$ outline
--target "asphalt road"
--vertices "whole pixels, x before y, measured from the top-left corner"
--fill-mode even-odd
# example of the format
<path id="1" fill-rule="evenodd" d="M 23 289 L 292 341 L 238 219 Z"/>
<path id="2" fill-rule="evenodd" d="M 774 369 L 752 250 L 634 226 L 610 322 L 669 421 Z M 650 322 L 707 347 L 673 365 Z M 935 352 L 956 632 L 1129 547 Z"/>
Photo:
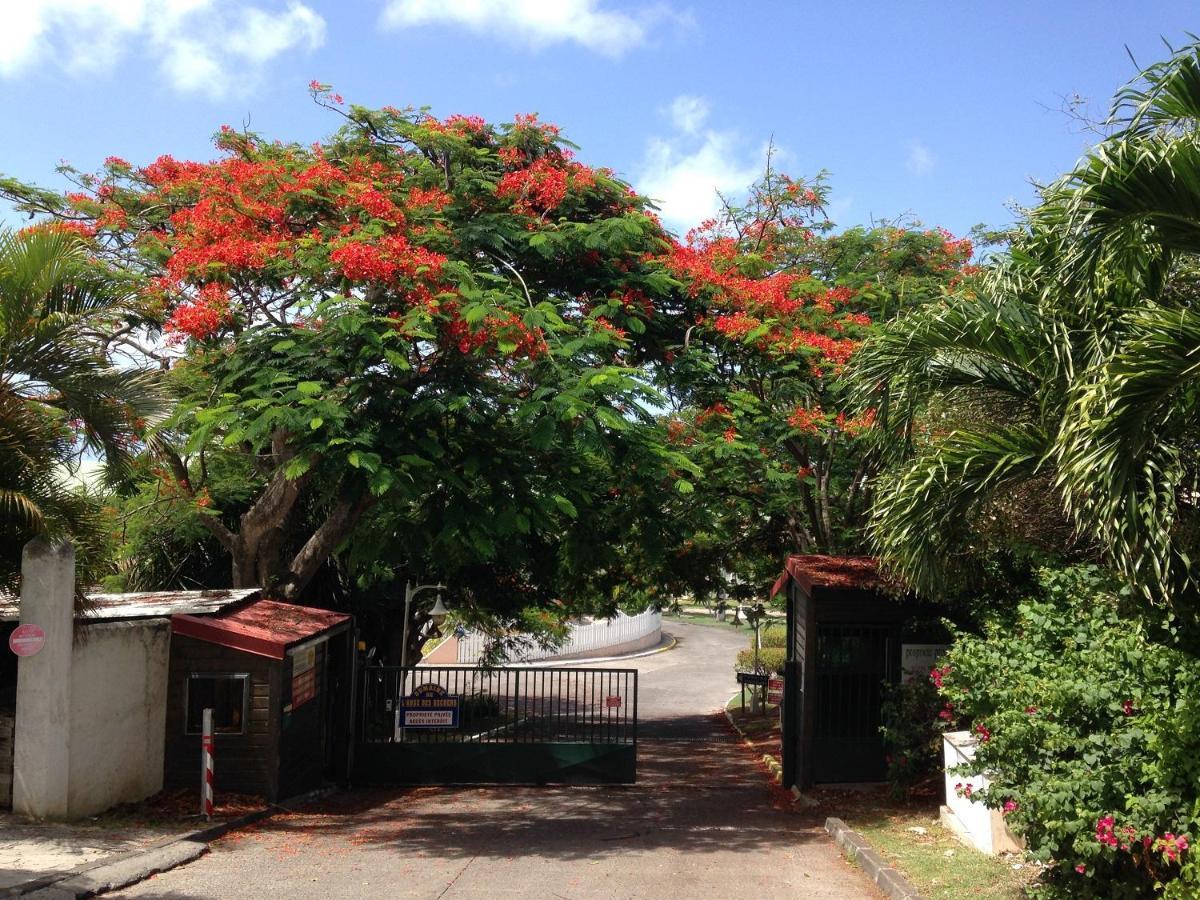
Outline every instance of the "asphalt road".
<path id="1" fill-rule="evenodd" d="M 459 898 L 757 898 L 784 896 L 808 898 L 876 898 L 880 896 L 861 871 L 846 864 L 819 824 L 793 811 L 791 796 L 774 785 L 753 753 L 727 731 L 719 711 L 734 690 L 733 656 L 748 640 L 744 631 L 671 622 L 667 628 L 680 640 L 675 650 L 627 662 L 639 669 L 639 784 L 619 787 L 523 787 L 380 789 L 351 791 L 293 813 L 282 814 L 216 842 L 206 857 L 110 896 L 188 900 L 192 898 L 349 898 L 372 897 Z"/>

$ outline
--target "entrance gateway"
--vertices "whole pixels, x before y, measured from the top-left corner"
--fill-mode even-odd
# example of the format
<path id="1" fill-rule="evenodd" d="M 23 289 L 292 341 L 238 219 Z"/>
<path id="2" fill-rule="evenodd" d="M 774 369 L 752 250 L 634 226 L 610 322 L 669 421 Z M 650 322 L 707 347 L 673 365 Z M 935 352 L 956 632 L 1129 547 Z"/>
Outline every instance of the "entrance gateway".
<path id="1" fill-rule="evenodd" d="M 407 670 L 394 666 L 368 666 L 360 676 L 351 778 L 358 783 L 396 784 L 555 783 L 582 784 L 634 783 L 636 778 L 638 672 L 634 669 L 430 666 Z"/>

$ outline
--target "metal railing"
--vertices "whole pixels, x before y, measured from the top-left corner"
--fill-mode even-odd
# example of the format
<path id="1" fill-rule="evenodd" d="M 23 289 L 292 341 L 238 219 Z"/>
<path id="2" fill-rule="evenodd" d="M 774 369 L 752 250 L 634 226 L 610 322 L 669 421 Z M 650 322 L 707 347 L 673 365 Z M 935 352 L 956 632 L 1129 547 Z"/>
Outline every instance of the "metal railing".
<path id="1" fill-rule="evenodd" d="M 399 667 L 371 666 L 363 671 L 359 741 L 373 743 L 569 743 L 636 744 L 638 672 L 633 669 L 517 668 L 421 667 L 407 672 Z M 403 711 L 418 696 L 436 698 L 448 721 L 453 710 L 453 725 L 409 727 Z"/>
<path id="2" fill-rule="evenodd" d="M 512 662 L 529 662 L 573 656 L 633 642 L 661 630 L 661 614 L 653 609 L 634 616 L 619 613 L 616 617 L 571 626 L 571 635 L 562 646 L 544 648 L 531 641 L 509 653 Z M 485 633 L 471 633 L 459 638 L 458 649 L 458 662 L 469 664 L 478 662 L 493 637 Z"/>

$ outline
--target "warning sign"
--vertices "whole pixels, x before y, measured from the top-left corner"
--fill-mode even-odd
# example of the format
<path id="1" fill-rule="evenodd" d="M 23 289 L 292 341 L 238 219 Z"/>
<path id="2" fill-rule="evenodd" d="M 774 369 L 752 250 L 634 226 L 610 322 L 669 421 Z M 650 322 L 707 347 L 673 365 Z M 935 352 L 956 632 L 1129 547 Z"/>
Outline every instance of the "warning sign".
<path id="1" fill-rule="evenodd" d="M 784 678 L 771 677 L 767 684 L 767 703 L 779 705 L 783 701 L 785 682 Z"/>
<path id="2" fill-rule="evenodd" d="M 46 636 L 44 629 L 35 624 L 27 623 L 18 626 L 10 635 L 8 643 L 10 649 L 15 655 L 25 657 L 33 656 L 43 648 Z"/>

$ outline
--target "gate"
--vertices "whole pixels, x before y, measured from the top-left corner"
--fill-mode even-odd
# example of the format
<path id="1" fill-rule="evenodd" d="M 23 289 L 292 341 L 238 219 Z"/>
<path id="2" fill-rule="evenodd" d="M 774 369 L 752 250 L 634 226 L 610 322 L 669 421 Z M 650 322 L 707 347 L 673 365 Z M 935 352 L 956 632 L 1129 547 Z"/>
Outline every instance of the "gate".
<path id="1" fill-rule="evenodd" d="M 881 731 L 882 686 L 893 670 L 891 626 L 820 624 L 817 629 L 812 750 L 813 780 L 819 783 L 875 781 L 883 780 L 885 769 L 883 741 Z"/>
<path id="2" fill-rule="evenodd" d="M 498 668 L 439 666 L 412 668 L 373 666 L 362 671 L 352 770 L 356 782 L 398 784 L 555 783 L 633 783 L 636 779 L 638 671 L 631 669 L 595 669 L 524 667 Z"/>

